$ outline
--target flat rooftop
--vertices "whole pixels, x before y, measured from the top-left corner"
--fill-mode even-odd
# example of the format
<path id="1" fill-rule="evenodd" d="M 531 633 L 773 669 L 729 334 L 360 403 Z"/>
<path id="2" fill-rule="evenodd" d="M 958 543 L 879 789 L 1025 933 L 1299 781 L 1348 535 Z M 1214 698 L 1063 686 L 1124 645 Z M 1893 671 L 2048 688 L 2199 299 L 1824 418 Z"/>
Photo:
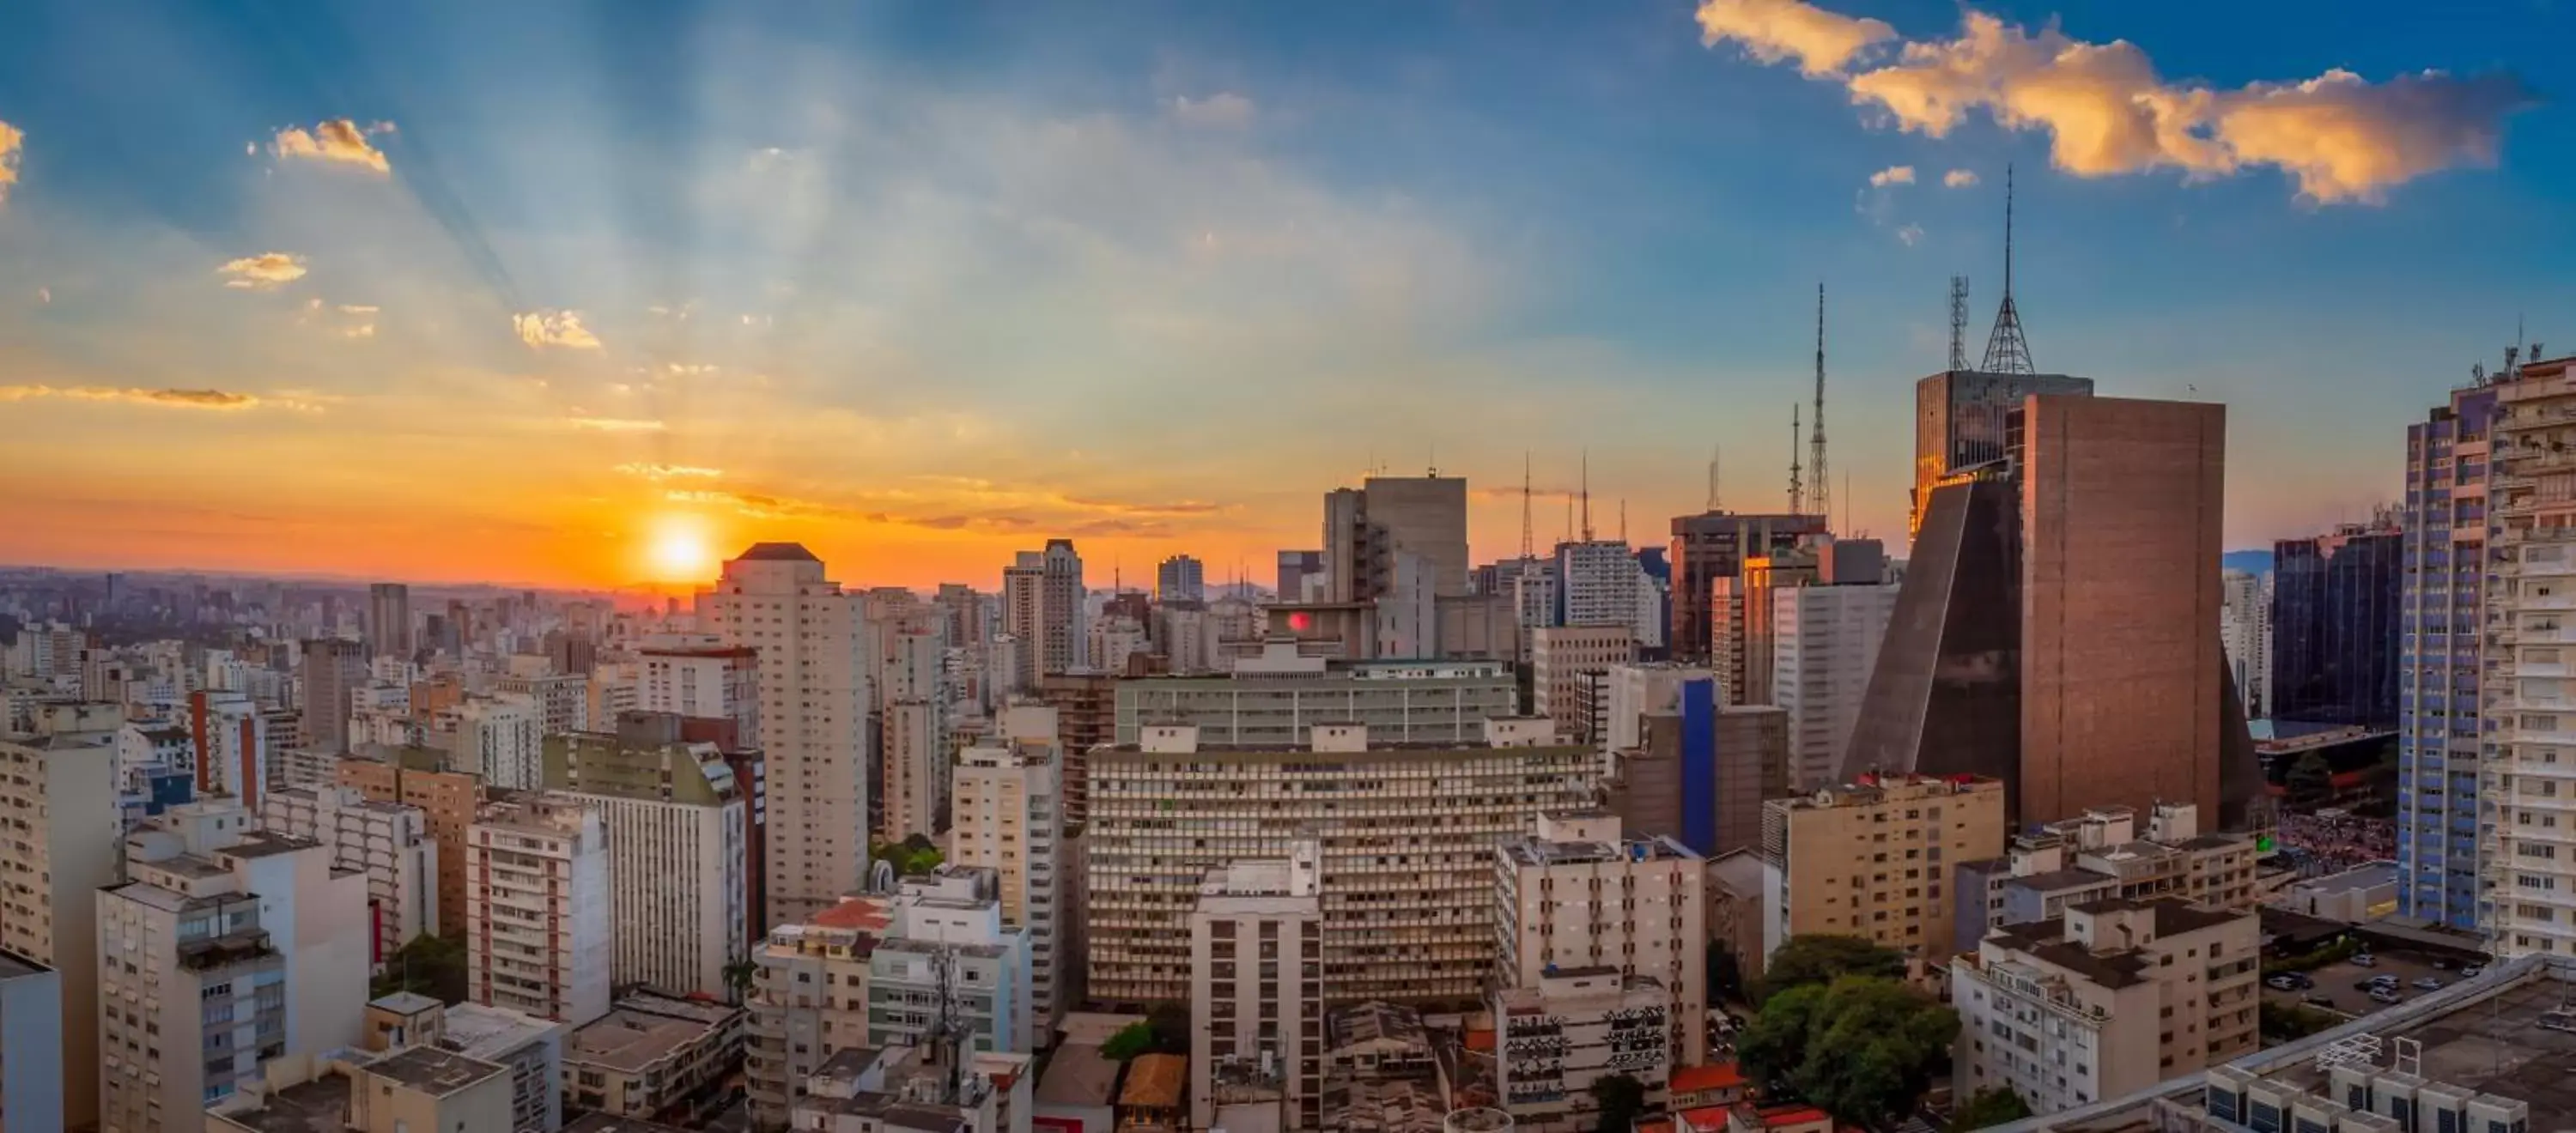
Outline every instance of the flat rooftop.
<path id="1" fill-rule="evenodd" d="M 332 1073 L 287 1088 L 268 1092 L 255 1108 L 219 1109 L 221 1119 L 258 1133 L 344 1133 L 354 1084 L 347 1075 Z"/>
<path id="2" fill-rule="evenodd" d="M 444 1012 L 445 1047 L 487 1061 L 500 1061 L 526 1045 L 563 1029 L 563 1024 L 506 1008 L 466 1002 L 447 1006 Z"/>
<path id="3" fill-rule="evenodd" d="M 51 972 L 51 968 L 27 958 L 5 951 L 0 951 L 0 980 L 8 980 Z"/>
<path id="4" fill-rule="evenodd" d="M 2576 985 L 2545 977 L 2515 984 L 2477 1003 L 2375 1031 L 2384 1044 L 2378 1068 L 2391 1070 L 2388 1040 L 2401 1037 L 2420 1041 L 2422 1078 L 2525 1102 L 2531 1106 L 2528 1128 L 2539 1130 L 2576 1129 L 2576 1077 L 2568 1073 L 2576 1064 L 2576 1034 L 2539 1028 L 2539 1017 L 2566 1004 Z M 2303 1059 L 2263 1076 L 2324 1094 L 2326 1077 L 2311 1060 Z M 2482 978 L 2453 986 L 2475 987 Z"/>
<path id="5" fill-rule="evenodd" d="M 1065 1042 L 1055 1048 L 1044 1074 L 1035 1086 L 1034 1096 L 1037 1103 L 1045 1105 L 1104 1107 L 1110 1104 L 1120 1065 L 1102 1055 L 1097 1044 Z"/>
<path id="6" fill-rule="evenodd" d="M 430 1094 L 442 1096 L 458 1091 L 490 1077 L 509 1073 L 504 1066 L 458 1053 L 424 1046 L 413 1046 L 368 1064 L 369 1071 Z"/>
<path id="7" fill-rule="evenodd" d="M 2376 862 L 2330 875 L 2304 880 L 2295 884 L 2294 888 L 2320 893 L 2342 893 L 2395 885 L 2398 880 L 2398 868 L 2395 862 Z"/>
<path id="8" fill-rule="evenodd" d="M 631 1000 L 619 1002 L 609 1013 L 573 1031 L 565 1043 L 564 1061 L 599 1066 L 623 1072 L 640 1072 L 653 1063 L 706 1037 L 719 1023 L 638 1009 Z"/>
<path id="9" fill-rule="evenodd" d="M 689 1133 L 681 1128 L 643 1119 L 592 1112 L 563 1126 L 561 1133 Z"/>

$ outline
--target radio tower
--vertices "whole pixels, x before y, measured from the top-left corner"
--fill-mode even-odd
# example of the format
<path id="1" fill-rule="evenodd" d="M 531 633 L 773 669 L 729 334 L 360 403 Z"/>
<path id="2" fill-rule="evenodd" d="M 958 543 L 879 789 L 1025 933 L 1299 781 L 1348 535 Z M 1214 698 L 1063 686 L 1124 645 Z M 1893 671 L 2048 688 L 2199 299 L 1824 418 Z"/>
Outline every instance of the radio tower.
<path id="1" fill-rule="evenodd" d="M 1790 469 L 1788 499 L 1788 513 L 1792 515 L 1804 514 L 1800 458 L 1798 443 L 1802 431 L 1800 417 L 1801 407 L 1793 402 L 1792 441 L 1792 460 Z"/>
<path id="2" fill-rule="evenodd" d="M 1828 469 L 1825 418 L 1824 314 L 1825 295 L 1824 285 L 1820 282 L 1818 289 L 1817 330 L 1815 361 L 1814 415 L 1811 428 L 1808 476 L 1812 478 L 1811 500 L 1814 514 L 1830 518 L 1830 478 Z"/>
<path id="3" fill-rule="evenodd" d="M 1967 276 L 1955 275 L 1950 278 L 1950 331 L 1948 369 L 1953 372 L 1967 370 L 1964 340 L 1968 315 L 1969 281 Z"/>
<path id="4" fill-rule="evenodd" d="M 1588 468 L 1588 448 L 1581 453 L 1580 478 L 1581 508 L 1581 541 L 1588 543 L 1594 541 L 1594 532 L 1589 513 Z"/>
<path id="5" fill-rule="evenodd" d="M 1524 459 L 1523 509 L 1521 528 L 1520 557 L 1523 562 L 1534 561 L 1534 547 L 1532 505 L 1532 492 L 1529 454 L 1525 450 Z"/>
<path id="6" fill-rule="evenodd" d="M 1705 510 L 1713 513 L 1721 510 L 1720 476 L 1720 448 L 1713 444 L 1711 459 L 1708 466 L 1708 494 Z"/>
<path id="7" fill-rule="evenodd" d="M 2031 374 L 2035 372 L 2014 301 L 2012 285 L 2013 172 L 2008 164 L 2007 183 L 2007 205 L 2003 295 L 1983 360 L 1982 369 L 1988 372 L 2011 374 Z"/>

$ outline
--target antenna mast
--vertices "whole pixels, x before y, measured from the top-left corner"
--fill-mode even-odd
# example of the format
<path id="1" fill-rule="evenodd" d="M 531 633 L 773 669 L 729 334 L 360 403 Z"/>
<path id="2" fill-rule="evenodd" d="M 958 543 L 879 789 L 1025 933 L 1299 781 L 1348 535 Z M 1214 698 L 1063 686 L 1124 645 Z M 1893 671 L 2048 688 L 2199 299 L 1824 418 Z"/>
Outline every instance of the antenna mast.
<path id="1" fill-rule="evenodd" d="M 1803 514 L 1803 503 L 1804 497 L 1798 441 L 1802 432 L 1800 413 L 1802 407 L 1793 402 L 1792 441 L 1792 460 L 1790 470 L 1788 498 L 1788 513 L 1794 515 Z"/>
<path id="2" fill-rule="evenodd" d="M 1594 532 L 1589 513 L 1588 466 L 1588 449 L 1581 453 L 1580 478 L 1581 510 L 1582 519 L 1581 528 L 1581 539 L 1585 542 L 1593 542 Z"/>
<path id="3" fill-rule="evenodd" d="M 1825 417 L 1824 317 L 1825 313 L 1825 286 L 1820 282 L 1818 287 L 1817 328 L 1815 359 L 1815 402 L 1810 443 L 1809 474 L 1812 478 L 1812 505 L 1815 512 L 1830 521 L 1831 512 Z"/>
<path id="4" fill-rule="evenodd" d="M 1948 369 L 1953 372 L 1966 370 L 1965 337 L 1968 314 L 1969 278 L 1963 275 L 1953 275 L 1950 280 L 1949 302 L 1950 306 L 1950 331 Z"/>
<path id="5" fill-rule="evenodd" d="M 1708 466 L 1708 494 L 1705 510 L 1713 513 L 1721 510 L 1720 476 L 1720 448 L 1713 444 L 1711 459 Z"/>
<path id="6" fill-rule="evenodd" d="M 2012 167 L 2008 165 L 2004 292 L 1982 363 L 1982 369 L 1988 372 L 2011 374 L 2031 374 L 2035 371 L 2017 311 L 2012 289 L 2013 209 L 2014 188 Z"/>
<path id="7" fill-rule="evenodd" d="M 1529 453 L 1525 449 L 1524 462 L 1523 506 L 1521 524 L 1520 558 L 1525 562 L 1534 559 L 1531 474 Z"/>

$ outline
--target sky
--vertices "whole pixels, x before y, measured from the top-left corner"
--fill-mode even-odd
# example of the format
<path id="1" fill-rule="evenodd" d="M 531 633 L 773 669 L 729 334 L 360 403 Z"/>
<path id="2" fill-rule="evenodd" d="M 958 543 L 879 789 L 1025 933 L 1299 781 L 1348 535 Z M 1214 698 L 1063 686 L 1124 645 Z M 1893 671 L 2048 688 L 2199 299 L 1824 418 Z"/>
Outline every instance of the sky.
<path id="1" fill-rule="evenodd" d="M 2517 339 L 2576 341 L 2576 121 L 2528 46 L 2576 34 L 2566 0 L 1953 3 L 1947 0 L 1015 4 L 718 0 L 20 1 L 0 12 L 0 563 L 601 587 L 710 577 L 714 559 L 754 540 L 801 540 L 849 584 L 993 583 L 1013 551 L 1074 537 L 1096 584 L 1181 552 L 1267 583 L 1276 549 L 1318 545 L 1321 494 L 1376 469 L 1468 477 L 1478 561 L 1518 553 L 1526 460 L 1537 544 L 1565 537 L 1572 490 L 1588 482 L 1592 529 L 1650 544 L 1712 494 L 1736 511 L 1785 505 L 1793 406 L 1812 398 L 1816 287 L 1825 287 L 1830 481 L 1840 526 L 1902 541 L 1915 380 L 1946 365 L 1949 277 L 1970 276 L 1972 361 L 2001 295 L 2005 172 L 2016 184 L 2015 297 L 2038 369 L 2094 376 L 2103 394 L 2214 400 L 2229 405 L 2228 541 L 2250 547 L 2358 517 L 2399 494 L 2403 428 Z"/>

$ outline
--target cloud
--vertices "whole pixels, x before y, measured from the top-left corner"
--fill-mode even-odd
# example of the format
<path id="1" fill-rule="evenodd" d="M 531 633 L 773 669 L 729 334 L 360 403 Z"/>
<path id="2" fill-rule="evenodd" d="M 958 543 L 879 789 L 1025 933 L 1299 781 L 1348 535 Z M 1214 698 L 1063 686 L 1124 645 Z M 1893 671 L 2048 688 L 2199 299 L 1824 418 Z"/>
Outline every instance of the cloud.
<path id="1" fill-rule="evenodd" d="M 290 399 L 271 400 L 252 395 L 213 389 L 160 389 L 87 386 L 60 387 L 36 384 L 0 386 L 0 402 L 46 398 L 123 403 L 159 407 L 214 410 L 241 410 L 266 405 L 303 411 L 319 411 L 318 405 Z"/>
<path id="2" fill-rule="evenodd" d="M 1723 41 L 1737 42 L 1748 55 L 1763 63 L 1795 62 L 1803 73 L 1818 77 L 1838 72 L 1874 45 L 1896 38 L 1895 28 L 1881 20 L 1845 16 L 1794 0 L 1704 0 L 1696 12 L 1704 44 L 1712 46 Z"/>
<path id="3" fill-rule="evenodd" d="M 1924 234 L 1922 229 L 1918 225 L 1908 224 L 1897 229 L 1896 235 L 1900 242 L 1908 247 L 1912 247 L 1918 244 Z"/>
<path id="4" fill-rule="evenodd" d="M 2046 133 L 2056 167 L 2081 177 L 2105 177 L 2173 167 L 2196 181 L 2269 165 L 2291 176 L 2302 198 L 2319 203 L 2379 202 L 2389 187 L 2450 167 L 2495 163 L 2504 118 L 2535 103 L 2527 87 L 2508 73 L 2462 78 L 2434 70 L 2402 75 L 2377 85 L 2341 69 L 2301 82 L 2258 82 L 2231 89 L 2165 81 L 2141 48 L 2125 41 L 2096 44 L 2072 38 L 2051 25 L 2034 33 L 1992 15 L 1969 9 L 1955 38 L 1908 41 L 1884 67 L 1846 71 L 1863 49 L 1889 37 L 1855 39 L 1854 20 L 1794 0 L 1709 0 L 1700 11 L 1706 40 L 1734 39 L 1766 63 L 1796 58 L 1805 74 L 1844 83 L 1855 104 L 1883 113 L 1902 130 L 1943 138 L 1973 111 L 1983 111 L 2004 128 Z M 1845 30 L 1837 39 L 1807 29 Z"/>
<path id="5" fill-rule="evenodd" d="M 301 278 L 307 274 L 304 258 L 293 253 L 267 252 L 259 255 L 231 260 L 217 269 L 217 274 L 227 276 L 224 286 L 230 288 L 265 291 L 274 289 Z"/>
<path id="6" fill-rule="evenodd" d="M 1240 128 L 1250 124 L 1256 113 L 1254 103 L 1247 97 L 1230 92 L 1220 92 L 1203 99 L 1193 99 L 1187 96 L 1178 96 L 1171 101 L 1171 116 L 1186 125 L 1225 128 Z"/>
<path id="7" fill-rule="evenodd" d="M 350 119 L 342 118 L 321 122 L 308 131 L 297 126 L 278 130 L 271 144 L 271 152 L 281 159 L 304 159 L 362 167 L 378 174 L 389 174 L 390 168 L 386 155 L 368 140 L 371 135 L 394 132 L 394 124 L 384 121 L 363 129 Z"/>
<path id="8" fill-rule="evenodd" d="M 1884 187 L 1895 184 L 1913 184 L 1916 179 L 1916 170 L 1911 166 L 1893 166 L 1872 174 L 1868 180 L 1872 187 Z"/>
<path id="9" fill-rule="evenodd" d="M 617 472 L 659 482 L 670 479 L 709 479 L 722 477 L 723 473 L 720 469 L 705 467 L 651 463 L 629 463 L 616 466 Z"/>
<path id="10" fill-rule="evenodd" d="M 667 428 L 664 421 L 653 419 L 637 419 L 590 417 L 568 417 L 564 422 L 575 429 L 606 432 L 660 432 Z"/>
<path id="11" fill-rule="evenodd" d="M 1981 179 L 1975 172 L 1965 169 L 1954 169 L 1947 172 L 1942 179 L 1945 187 L 1956 188 L 1971 187 L 1977 185 Z"/>
<path id="12" fill-rule="evenodd" d="M 306 301 L 301 321 L 308 324 L 318 324 L 337 336 L 350 339 L 372 338 L 377 330 L 376 318 L 381 309 L 374 305 L 346 304 L 332 305 L 317 296 Z"/>
<path id="13" fill-rule="evenodd" d="M 571 349 L 596 350 L 602 347 L 601 341 L 583 325 L 578 312 L 569 310 L 539 310 L 513 315 L 513 324 L 519 337 L 532 348 L 542 349 L 556 347 Z"/>
<path id="14" fill-rule="evenodd" d="M 20 164 L 24 147 L 24 134 L 22 130 L 4 121 L 0 121 L 0 203 L 5 203 L 9 191 L 18 181 Z"/>

